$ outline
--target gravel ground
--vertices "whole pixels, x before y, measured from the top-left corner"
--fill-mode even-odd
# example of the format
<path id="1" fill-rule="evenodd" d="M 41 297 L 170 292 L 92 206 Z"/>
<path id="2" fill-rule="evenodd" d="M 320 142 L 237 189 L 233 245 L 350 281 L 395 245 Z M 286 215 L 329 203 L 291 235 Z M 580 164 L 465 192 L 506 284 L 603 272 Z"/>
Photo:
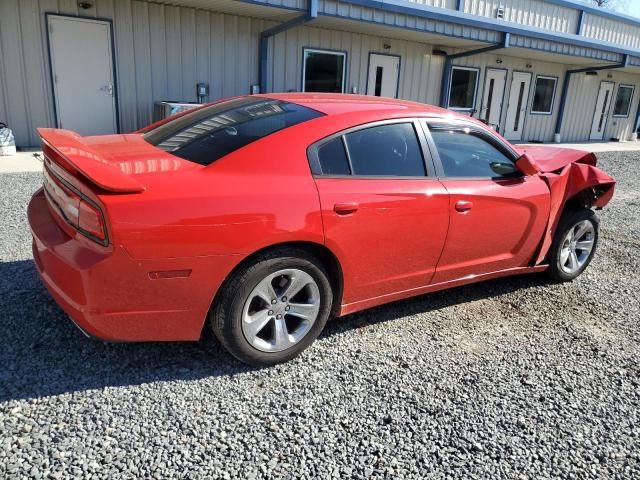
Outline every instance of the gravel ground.
<path id="1" fill-rule="evenodd" d="M 505 279 L 430 295 L 360 313 L 329 324 L 321 338 L 299 359 L 270 369 L 255 370 L 238 363 L 211 341 L 200 344 L 105 344 L 82 336 L 38 284 L 32 263 L 24 206 L 41 181 L 38 174 L 0 175 L 0 460 L 0 477 L 115 477 L 320 478 L 341 477 L 366 478 L 640 478 L 640 300 L 640 178 L 638 153 L 601 154 L 601 166 L 620 181 L 616 197 L 602 216 L 602 237 L 598 255 L 585 274 L 571 284 L 550 284 L 543 275 Z"/>

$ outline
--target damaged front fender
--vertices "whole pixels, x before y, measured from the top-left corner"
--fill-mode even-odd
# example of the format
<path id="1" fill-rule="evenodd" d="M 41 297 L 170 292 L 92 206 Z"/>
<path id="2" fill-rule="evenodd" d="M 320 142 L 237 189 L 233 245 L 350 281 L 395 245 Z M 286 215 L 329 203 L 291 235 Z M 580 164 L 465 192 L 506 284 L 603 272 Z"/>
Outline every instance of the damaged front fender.
<path id="1" fill-rule="evenodd" d="M 551 196 L 550 212 L 544 238 L 535 261 L 536 265 L 541 263 L 546 257 L 553 240 L 553 236 L 556 230 L 565 207 L 570 202 L 575 202 L 582 207 L 601 209 L 611 200 L 615 187 L 615 180 L 589 162 L 590 163 L 571 162 L 555 172 L 544 172 L 539 174 L 548 184 Z"/>

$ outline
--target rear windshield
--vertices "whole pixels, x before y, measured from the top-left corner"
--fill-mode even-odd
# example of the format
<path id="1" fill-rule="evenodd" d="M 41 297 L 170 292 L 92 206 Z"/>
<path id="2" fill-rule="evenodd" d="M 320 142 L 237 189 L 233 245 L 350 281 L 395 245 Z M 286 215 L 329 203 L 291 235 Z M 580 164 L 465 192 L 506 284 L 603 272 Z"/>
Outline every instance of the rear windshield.
<path id="1" fill-rule="evenodd" d="M 143 137 L 148 143 L 179 157 L 203 165 L 208 165 L 220 158 L 248 144 L 285 128 L 322 116 L 320 112 L 295 104 L 279 100 L 253 97 L 245 97 L 216 104 L 193 111 L 159 126 L 145 133 Z"/>

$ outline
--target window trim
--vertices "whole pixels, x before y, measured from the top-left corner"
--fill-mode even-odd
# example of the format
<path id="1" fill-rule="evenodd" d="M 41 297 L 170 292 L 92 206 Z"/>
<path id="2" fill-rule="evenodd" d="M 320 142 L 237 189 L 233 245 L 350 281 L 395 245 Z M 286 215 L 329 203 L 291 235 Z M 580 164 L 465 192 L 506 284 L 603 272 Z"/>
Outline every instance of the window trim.
<path id="1" fill-rule="evenodd" d="M 536 75 L 533 87 L 533 94 L 531 97 L 531 103 L 529 113 L 532 115 L 553 115 L 554 105 L 555 107 L 555 101 L 559 79 L 559 77 L 550 75 Z M 537 111 L 533 109 L 534 105 L 537 83 L 539 78 L 550 80 L 554 80 L 554 84 L 550 109 L 549 111 Z"/>
<path id="2" fill-rule="evenodd" d="M 436 175 L 435 162 L 431 153 L 424 130 L 422 127 L 420 119 L 413 117 L 375 121 L 347 128 L 334 133 L 319 140 L 310 145 L 307 149 L 307 157 L 313 178 L 364 179 L 434 179 Z M 405 176 L 383 175 L 359 175 L 353 173 L 353 168 L 345 136 L 351 133 L 379 126 L 408 123 L 412 124 L 418 141 L 420 152 L 422 156 L 426 172 L 424 176 Z M 341 137 L 349 165 L 351 174 L 345 175 L 333 175 L 323 174 L 318 155 L 318 150 L 322 145 L 331 141 L 339 137 Z"/>
<path id="3" fill-rule="evenodd" d="M 473 67 L 458 65 L 452 65 L 449 77 L 449 84 L 447 98 L 447 108 L 448 108 L 454 111 L 463 112 L 474 112 L 476 109 L 478 93 L 478 87 L 481 68 L 477 67 Z M 474 90 L 473 103 L 471 108 L 455 107 L 451 107 L 450 104 L 452 88 L 452 84 L 453 74 L 455 70 L 476 71 L 476 78 Z"/>
<path id="4" fill-rule="evenodd" d="M 634 97 L 635 93 L 635 85 L 627 84 L 618 84 L 618 89 L 617 87 L 615 98 L 613 102 L 613 111 L 612 118 L 628 118 L 630 115 Z M 631 94 L 626 114 L 615 114 L 615 105 L 617 102 L 618 95 L 621 88 L 631 88 Z"/>
<path id="5" fill-rule="evenodd" d="M 478 136 L 485 140 L 505 155 L 515 164 L 518 159 L 521 155 L 512 148 L 512 147 L 490 132 L 470 122 L 466 122 L 462 120 L 447 120 L 439 118 L 429 118 L 423 120 L 421 123 L 426 135 L 432 158 L 435 164 L 438 179 L 455 180 L 478 180 L 507 181 L 511 182 L 516 181 L 521 181 L 528 176 L 524 174 L 516 175 L 512 177 L 504 177 L 500 176 L 492 177 L 478 177 L 474 176 L 462 177 L 450 177 L 446 175 L 434 140 L 431 134 L 431 129 L 448 130 L 459 131 L 465 133 L 467 129 L 474 132 Z M 435 129 L 432 125 L 438 125 Z"/>
<path id="6" fill-rule="evenodd" d="M 306 72 L 307 52 L 329 54 L 336 56 L 341 56 L 343 59 L 342 80 L 341 85 L 341 93 L 345 93 L 346 83 L 347 85 L 348 52 L 343 50 L 326 49 L 309 47 L 303 47 L 302 51 L 302 61 L 301 84 L 301 92 L 306 92 L 305 88 Z"/>

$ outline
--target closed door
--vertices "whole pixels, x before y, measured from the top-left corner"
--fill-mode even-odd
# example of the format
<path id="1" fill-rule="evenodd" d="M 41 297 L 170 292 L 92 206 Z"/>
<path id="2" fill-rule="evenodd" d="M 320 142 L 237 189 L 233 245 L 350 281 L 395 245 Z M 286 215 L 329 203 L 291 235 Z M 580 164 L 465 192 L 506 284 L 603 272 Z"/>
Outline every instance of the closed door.
<path id="1" fill-rule="evenodd" d="M 343 303 L 348 304 L 424 286 L 430 282 L 443 247 L 449 223 L 449 195 L 435 176 L 428 176 L 415 123 L 403 122 L 366 127 L 323 142 L 316 150 L 320 171 L 314 172 L 321 203 L 326 245 L 338 255 L 345 278 L 355 279 L 344 286 Z"/>
<path id="2" fill-rule="evenodd" d="M 117 132 L 116 100 L 111 35 L 111 27 L 108 22 L 81 18 L 50 15 L 48 19 L 49 41 L 54 97 L 58 127 L 75 131 L 83 135 L 110 134 Z"/>
<path id="3" fill-rule="evenodd" d="M 599 91 L 596 102 L 596 106 L 590 134 L 590 140 L 601 140 L 604 138 L 605 130 L 610 109 L 612 96 L 614 87 L 614 82 L 601 82 Z"/>
<path id="4" fill-rule="evenodd" d="M 522 141 L 524 124 L 529 95 L 531 79 L 531 74 L 524 72 L 514 72 L 510 89 L 504 133 L 505 138 L 512 141 Z"/>
<path id="5" fill-rule="evenodd" d="M 439 124 L 429 124 L 430 131 L 437 153 L 442 172 L 440 179 L 450 196 L 449 208 L 450 216 L 446 243 L 438 264 L 432 283 L 440 283 L 515 268 L 527 266 L 532 258 L 546 227 L 550 205 L 549 191 L 546 182 L 537 176 L 527 176 L 517 173 L 498 173 L 495 164 L 509 165 L 514 168 L 515 157 L 496 139 L 471 126 Z"/>
<path id="6" fill-rule="evenodd" d="M 498 69 L 487 69 L 483 94 L 483 100 L 480 115 L 480 119 L 484 120 L 487 124 L 498 131 L 502 111 L 503 97 L 506 81 L 507 70 Z"/>
<path id="7" fill-rule="evenodd" d="M 367 88 L 367 94 L 369 95 L 396 98 L 398 85 L 400 57 L 391 55 L 377 54 L 370 54 L 369 61 L 369 68 Z"/>

